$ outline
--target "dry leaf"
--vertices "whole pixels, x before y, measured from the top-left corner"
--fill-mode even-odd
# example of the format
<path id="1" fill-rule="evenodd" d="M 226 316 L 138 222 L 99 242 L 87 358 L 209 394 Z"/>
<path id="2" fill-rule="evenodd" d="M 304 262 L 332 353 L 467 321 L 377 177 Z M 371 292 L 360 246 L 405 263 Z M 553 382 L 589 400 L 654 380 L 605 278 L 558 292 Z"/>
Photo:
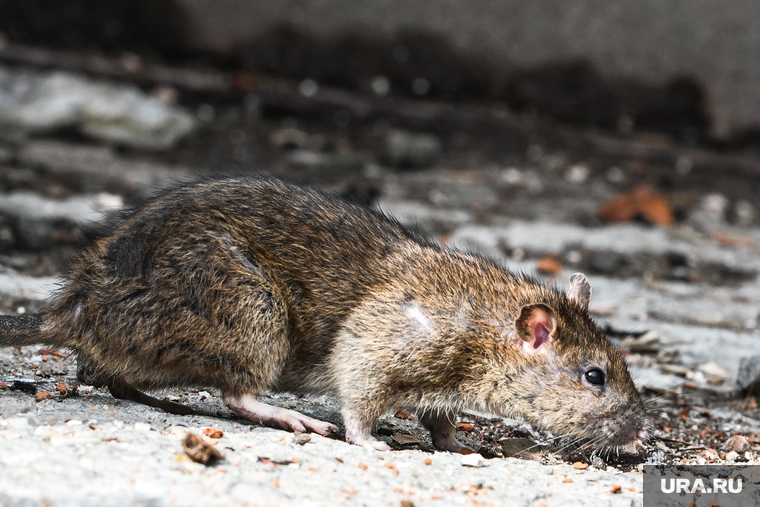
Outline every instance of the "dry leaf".
<path id="1" fill-rule="evenodd" d="M 552 255 L 548 255 L 540 259 L 537 263 L 537 270 L 541 273 L 555 275 L 559 274 L 562 270 L 562 265 L 556 257 Z"/>
<path id="2" fill-rule="evenodd" d="M 638 217 L 642 217 L 652 224 L 663 226 L 670 226 L 675 222 L 671 207 L 664 195 L 647 186 L 639 186 L 625 193 L 620 194 L 605 203 L 599 210 L 599 216 L 602 221 L 609 222 L 629 222 Z"/>
<path id="3" fill-rule="evenodd" d="M 224 434 L 222 430 L 215 428 L 208 427 L 203 429 L 203 434 L 211 438 L 217 439 L 223 437 Z"/>
<path id="4" fill-rule="evenodd" d="M 194 461 L 208 466 L 213 464 L 223 458 L 222 454 L 214 447 L 205 442 L 200 435 L 193 433 L 188 433 L 184 438 L 182 443 L 185 454 Z"/>
<path id="5" fill-rule="evenodd" d="M 394 416 L 397 418 L 402 419 L 412 419 L 413 417 L 410 413 L 402 409 L 400 409 L 395 412 Z"/>

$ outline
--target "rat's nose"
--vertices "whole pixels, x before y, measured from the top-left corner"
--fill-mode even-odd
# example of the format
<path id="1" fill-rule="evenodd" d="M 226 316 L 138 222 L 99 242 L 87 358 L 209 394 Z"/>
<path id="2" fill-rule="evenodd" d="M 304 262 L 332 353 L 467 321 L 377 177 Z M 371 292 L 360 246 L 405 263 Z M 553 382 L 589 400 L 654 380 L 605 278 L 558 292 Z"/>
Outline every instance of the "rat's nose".
<path id="1" fill-rule="evenodd" d="M 634 431 L 633 438 L 634 440 L 643 441 L 647 438 L 647 431 L 643 429 L 639 429 Z"/>

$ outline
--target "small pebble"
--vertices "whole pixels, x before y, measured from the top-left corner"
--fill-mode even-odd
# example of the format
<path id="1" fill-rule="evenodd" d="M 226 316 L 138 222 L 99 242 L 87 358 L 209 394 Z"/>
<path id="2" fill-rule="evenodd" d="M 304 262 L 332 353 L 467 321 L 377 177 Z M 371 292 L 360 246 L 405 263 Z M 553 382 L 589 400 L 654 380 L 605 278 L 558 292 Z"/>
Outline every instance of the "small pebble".
<path id="1" fill-rule="evenodd" d="M 474 467 L 478 468 L 484 466 L 485 462 L 484 458 L 480 454 L 475 453 L 462 456 L 461 461 L 462 466 Z"/>
<path id="2" fill-rule="evenodd" d="M 300 445 L 302 446 L 311 441 L 311 436 L 308 434 L 298 434 L 300 435 L 295 435 L 292 440 L 293 444 Z"/>

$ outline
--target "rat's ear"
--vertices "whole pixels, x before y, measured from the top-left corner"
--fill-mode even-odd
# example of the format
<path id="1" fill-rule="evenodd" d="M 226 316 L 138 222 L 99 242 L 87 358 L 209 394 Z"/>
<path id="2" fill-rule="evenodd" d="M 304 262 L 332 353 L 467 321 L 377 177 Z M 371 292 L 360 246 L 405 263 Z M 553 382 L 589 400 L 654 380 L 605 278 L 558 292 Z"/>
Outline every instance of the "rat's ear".
<path id="1" fill-rule="evenodd" d="M 521 308 L 519 316 L 515 321 L 515 328 L 517 336 L 522 340 L 522 349 L 527 354 L 533 355 L 543 353 L 547 347 L 555 338 L 557 324 L 554 312 L 550 307 L 542 303 L 527 304 Z"/>
<path id="2" fill-rule="evenodd" d="M 575 273 L 570 278 L 571 287 L 567 295 L 568 299 L 576 303 L 585 310 L 588 310 L 589 303 L 592 292 L 591 286 L 586 276 L 581 273 Z"/>

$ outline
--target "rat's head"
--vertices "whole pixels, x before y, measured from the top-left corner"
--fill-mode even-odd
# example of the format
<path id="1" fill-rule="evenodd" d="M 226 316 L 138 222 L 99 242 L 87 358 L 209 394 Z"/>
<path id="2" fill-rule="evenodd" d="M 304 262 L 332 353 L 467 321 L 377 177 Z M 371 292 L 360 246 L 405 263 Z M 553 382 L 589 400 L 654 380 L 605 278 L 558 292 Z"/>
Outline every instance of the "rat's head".
<path id="1" fill-rule="evenodd" d="M 539 301 L 523 305 L 514 322 L 517 343 L 524 367 L 515 383 L 519 386 L 518 403 L 523 416 L 532 422 L 558 435 L 581 437 L 594 446 L 624 446 L 645 440 L 652 428 L 639 395 L 631 379 L 625 362 L 619 353 L 606 339 L 602 332 L 590 319 L 588 310 L 591 288 L 587 278 L 580 273 L 571 277 L 571 288 L 566 297 L 554 292 Z"/>

